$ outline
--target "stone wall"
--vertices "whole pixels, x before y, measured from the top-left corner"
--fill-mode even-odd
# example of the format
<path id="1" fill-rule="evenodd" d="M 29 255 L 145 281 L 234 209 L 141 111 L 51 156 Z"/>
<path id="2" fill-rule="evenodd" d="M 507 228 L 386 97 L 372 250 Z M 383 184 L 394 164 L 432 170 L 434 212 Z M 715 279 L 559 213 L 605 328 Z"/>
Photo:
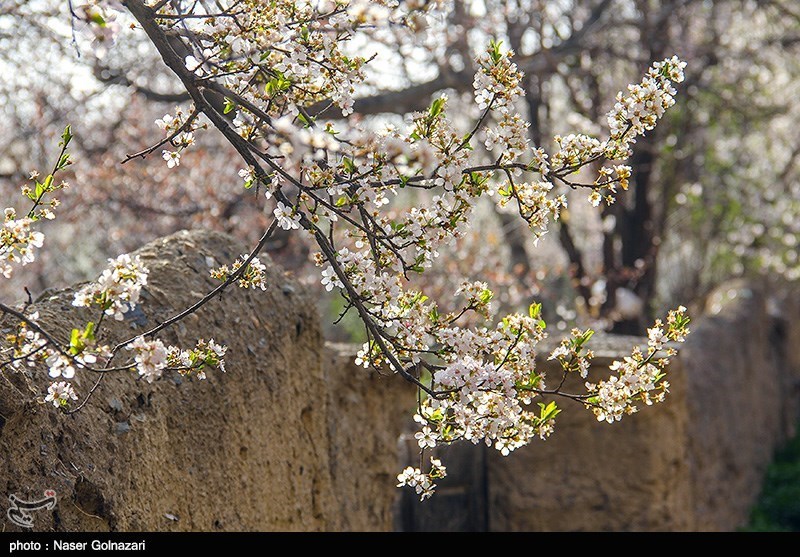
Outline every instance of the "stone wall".
<path id="1" fill-rule="evenodd" d="M 165 333 L 165 342 L 188 345 L 198 338 L 212 338 L 229 346 L 228 373 L 211 373 L 205 382 L 169 376 L 151 385 L 137 380 L 134 373 L 114 373 L 104 377 L 86 408 L 70 416 L 40 402 L 49 380 L 42 372 L 0 373 L 0 501 L 11 495 L 35 500 L 46 488 L 57 491 L 57 509 L 35 513 L 36 530 L 201 531 L 389 531 L 401 524 L 414 529 L 483 528 L 500 531 L 730 531 L 745 523 L 775 448 L 795 432 L 800 377 L 800 302 L 796 296 L 765 297 L 742 283 L 730 284 L 709 297 L 706 317 L 694 320 L 690 337 L 669 368 L 671 391 L 667 400 L 613 425 L 597 422 L 589 412 L 565 400 L 553 437 L 503 457 L 494 450 L 472 454 L 470 444 L 448 456 L 453 477 L 442 481 L 441 492 L 461 511 L 441 518 L 432 501 L 423 513 L 406 501 L 398 507 L 394 477 L 413 443 L 397 442 L 408 426 L 416 392 L 398 377 L 379 376 L 353 364 L 354 346 L 324 344 L 313 299 L 290 277 L 269 263 L 267 292 L 232 289 Z M 120 323 L 106 323 L 109 342 L 129 338 L 172 316 L 213 287 L 208 267 L 233 260 L 245 250 L 229 238 L 216 233 L 183 232 L 145 246 L 138 252 L 152 272 L 139 311 Z M 70 305 L 72 289 L 36 302 L 42 324 L 55 330 L 82 325 L 93 316 Z M 611 361 L 626 354 L 641 338 L 596 336 L 593 377 L 606 376 Z M 85 394 L 97 378 L 84 374 L 75 379 L 79 391 Z"/>
<path id="2" fill-rule="evenodd" d="M 547 442 L 533 444 L 505 457 L 492 453 L 489 464 L 490 528 L 501 531 L 732 531 L 748 522 L 749 510 L 758 496 L 765 470 L 777 448 L 793 433 L 798 416 L 798 376 L 800 364 L 795 348 L 800 340 L 797 297 L 785 296 L 769 304 L 760 290 L 732 282 L 710 295 L 706 315 L 692 323 L 690 336 L 669 368 L 670 395 L 664 404 L 644 408 L 640 413 L 613 425 L 597 423 L 589 413 L 567 406 L 557 420 L 556 432 Z M 637 339 L 604 337 L 591 373 L 602 377 L 610 360 L 625 354 Z"/>
<path id="3" fill-rule="evenodd" d="M 252 292 L 234 288 L 166 332 L 165 341 L 187 345 L 198 338 L 212 338 L 229 346 L 228 373 L 210 373 L 206 382 L 167 376 L 152 384 L 136 380 L 134 372 L 108 374 L 100 384 L 88 405 L 75 415 L 65 415 L 39 402 L 48 383 L 46 374 L 2 373 L 0 384 L 0 492 L 4 512 L 7 494 L 36 500 L 46 488 L 57 491 L 57 509 L 36 513 L 36 530 L 201 531 L 233 530 L 290 531 L 390 530 L 392 522 L 391 508 L 395 495 L 396 441 L 415 392 L 397 377 L 381 378 L 351 364 L 338 347 L 324 348 L 314 302 L 292 278 L 268 264 L 269 290 Z M 148 245 L 138 252 L 150 269 L 149 283 L 142 295 L 142 311 L 120 323 L 107 323 L 111 342 L 130 337 L 168 318 L 216 285 L 208 276 L 209 266 L 235 260 L 245 249 L 221 234 L 186 231 Z M 92 319 L 89 313 L 71 306 L 71 290 L 35 303 L 43 325 L 52 328 L 71 328 Z M 81 373 L 74 382 L 83 395 L 97 378 Z"/>

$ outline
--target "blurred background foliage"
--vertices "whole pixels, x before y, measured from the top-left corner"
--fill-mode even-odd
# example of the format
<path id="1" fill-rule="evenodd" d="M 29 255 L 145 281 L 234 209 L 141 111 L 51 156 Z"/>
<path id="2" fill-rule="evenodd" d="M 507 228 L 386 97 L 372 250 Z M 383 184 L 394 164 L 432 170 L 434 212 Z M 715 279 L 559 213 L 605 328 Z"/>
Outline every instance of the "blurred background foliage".
<path id="1" fill-rule="evenodd" d="M 602 134 L 616 92 L 638 79 L 652 61 L 676 54 L 688 62 L 686 82 L 679 88 L 678 103 L 657 130 L 634 147 L 632 186 L 613 206 L 592 210 L 581 192 L 570 192 L 570 209 L 537 247 L 521 220 L 488 205 L 482 209 L 481 226 L 441 258 L 441 271 L 425 274 L 422 286 L 434 294 L 450 295 L 462 274 L 491 283 L 500 309 L 523 309 L 534 299 L 544 303 L 545 317 L 561 330 L 575 324 L 637 334 L 652 316 L 677 303 L 699 304 L 712 287 L 731 276 L 766 276 L 792 282 L 800 278 L 799 168 L 800 8 L 793 0 L 471 0 L 442 3 L 419 41 L 412 44 L 380 36 L 352 48 L 379 55 L 355 107 L 359 125 L 402 124 L 406 113 L 426 107 L 434 95 L 448 93 L 452 114 L 468 115 L 473 59 L 495 37 L 517 53 L 517 64 L 526 72 L 524 106 L 517 107 L 531 121 L 530 142 L 550 149 L 554 135 L 574 132 Z M 30 170 L 44 168 L 64 124 L 71 123 L 76 135 L 74 174 L 58 219 L 46 228 L 50 249 L 16 281 L 2 285 L 5 298 L 23 298 L 22 284 L 34 294 L 91 278 L 108 258 L 180 228 L 201 227 L 227 231 L 252 244 L 267 223 L 272 207 L 243 187 L 231 148 L 215 133 L 201 134 L 178 168 L 168 170 L 156 153 L 144 160 L 120 161 L 161 139 L 153 120 L 186 104 L 186 96 L 142 34 L 128 28 L 124 17 L 108 23 L 123 28 L 113 41 L 70 15 L 68 3 L 55 0 L 8 0 L 0 6 L 0 106 L 5 124 L 0 150 L 0 187 L 11 200 Z M 342 304 L 321 288 L 304 239 L 286 234 L 269 245 L 270 255 L 317 290 L 327 326 L 334 321 Z M 361 331 L 355 322 L 327 329 L 336 340 L 357 340 Z"/>

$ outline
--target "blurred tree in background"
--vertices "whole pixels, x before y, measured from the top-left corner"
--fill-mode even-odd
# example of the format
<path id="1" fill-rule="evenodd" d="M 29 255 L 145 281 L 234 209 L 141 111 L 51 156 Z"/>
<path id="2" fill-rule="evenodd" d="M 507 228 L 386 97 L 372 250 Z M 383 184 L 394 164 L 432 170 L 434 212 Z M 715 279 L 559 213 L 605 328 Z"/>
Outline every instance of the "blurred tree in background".
<path id="1" fill-rule="evenodd" d="M 480 227 L 459 242 L 438 270 L 422 275 L 427 290 L 452 292 L 464 274 L 491 283 L 509 310 L 527 306 L 533 298 L 544 302 L 545 315 L 565 329 L 575 322 L 635 334 L 672 300 L 693 301 L 730 275 L 766 273 L 792 280 L 800 278 L 798 255 L 800 187 L 798 182 L 800 65 L 800 10 L 793 0 L 734 1 L 648 0 L 469 0 L 442 3 L 439 19 L 418 22 L 428 27 L 424 45 L 411 45 L 376 32 L 361 54 L 380 53 L 381 63 L 368 65 L 368 80 L 353 108 L 362 126 L 384 126 L 428 106 L 437 93 L 447 92 L 453 115 L 471 98 L 475 58 L 494 37 L 516 52 L 516 62 L 525 75 L 523 85 L 531 142 L 549 149 L 552 136 L 572 132 L 599 133 L 598 124 L 615 102 L 610 93 L 637 79 L 652 61 L 676 54 L 687 62 L 687 79 L 677 105 L 658 128 L 633 146 L 631 188 L 599 213 L 588 208 L 583 191 L 570 192 L 570 209 L 542 240 L 538 251 L 523 222 L 493 205 L 485 207 Z M 61 196 L 67 207 L 92 202 L 88 211 L 63 211 L 65 218 L 50 224 L 50 248 L 39 264 L 23 269 L 33 294 L 93 277 L 106 258 L 134 249 L 150 239 L 189 226 L 229 231 L 251 244 L 266 226 L 272 211 L 245 202 L 250 192 L 242 188 L 232 148 L 216 134 L 202 134 L 176 168 L 135 158 L 125 163 L 132 145 L 144 148 L 162 137 L 153 120 L 188 104 L 188 96 L 141 33 L 110 33 L 118 23 L 110 19 L 105 27 L 87 25 L 81 18 L 92 3 L 54 0 L 6 0 L 0 7 L 0 107 L 6 124 L 0 150 L 0 188 L 16 190 L 31 168 L 46 166 L 48 152 L 67 121 L 76 132 L 74 180 L 80 187 Z M 308 249 L 299 235 L 284 234 L 271 241 L 267 251 L 283 265 L 318 286 Z M 334 319 L 342 304 L 320 288 L 323 309 Z M 339 118 L 333 110 L 323 117 Z"/>

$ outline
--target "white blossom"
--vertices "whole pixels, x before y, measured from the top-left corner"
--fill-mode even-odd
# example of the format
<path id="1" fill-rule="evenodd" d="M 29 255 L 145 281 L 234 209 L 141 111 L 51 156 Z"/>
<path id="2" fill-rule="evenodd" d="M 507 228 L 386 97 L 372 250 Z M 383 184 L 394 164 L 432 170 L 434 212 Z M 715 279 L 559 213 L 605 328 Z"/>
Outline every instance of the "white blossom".
<path id="1" fill-rule="evenodd" d="M 143 264 L 138 256 L 131 256 L 127 254 L 123 254 L 114 259 L 109 259 L 109 266 L 101 275 L 96 282 L 91 283 L 75 293 L 72 304 L 76 306 L 83 306 L 87 307 L 95 304 L 101 307 L 107 315 L 111 315 L 117 320 L 123 320 L 124 314 L 135 308 L 143 286 L 147 285 L 148 270 Z"/>
<path id="2" fill-rule="evenodd" d="M 176 167 L 180 165 L 180 161 L 181 153 L 177 151 L 162 150 L 162 157 L 166 162 L 168 168 L 172 168 Z"/>
<path id="3" fill-rule="evenodd" d="M 4 221 L 0 233 L 0 273 L 6 278 L 10 278 L 13 272 L 13 264 L 27 265 L 35 260 L 34 248 L 41 248 L 44 241 L 44 236 L 42 232 L 30 229 L 35 220 L 28 217 L 17 218 L 16 211 L 12 208 L 6 208 L 4 212 Z"/>
<path id="4" fill-rule="evenodd" d="M 151 383 L 160 377 L 163 371 L 167 366 L 167 362 L 168 350 L 161 340 L 156 339 L 148 341 L 139 336 L 126 348 L 134 352 L 134 357 L 135 365 L 139 375 L 145 379 L 148 383 Z"/>
<path id="5" fill-rule="evenodd" d="M 299 223 L 301 218 L 300 214 L 294 212 L 292 208 L 285 205 L 279 201 L 273 212 L 274 216 L 278 220 L 278 224 L 282 229 L 287 230 L 297 229 L 300 227 Z"/>
<path id="6" fill-rule="evenodd" d="M 46 402 L 52 402 L 55 407 L 62 407 L 67 405 L 70 400 L 77 400 L 78 398 L 71 384 L 61 381 L 63 382 L 53 382 L 48 388 L 48 394 L 45 399 Z"/>

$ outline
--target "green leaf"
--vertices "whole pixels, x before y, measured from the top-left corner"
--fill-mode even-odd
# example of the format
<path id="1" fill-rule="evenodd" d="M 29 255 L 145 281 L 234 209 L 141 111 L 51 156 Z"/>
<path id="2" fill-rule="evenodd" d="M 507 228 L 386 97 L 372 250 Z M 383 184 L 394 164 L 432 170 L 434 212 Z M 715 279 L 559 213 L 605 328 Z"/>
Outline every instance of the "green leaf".
<path id="1" fill-rule="evenodd" d="M 552 401 L 546 405 L 542 403 L 538 403 L 540 410 L 540 421 L 545 422 L 556 417 L 561 411 L 556 405 L 555 401 Z"/>
<path id="2" fill-rule="evenodd" d="M 354 164 L 353 160 L 347 157 L 343 157 L 342 161 L 342 165 L 345 171 L 349 174 L 355 174 L 356 170 L 355 164 Z"/>
<path id="3" fill-rule="evenodd" d="M 279 72 L 274 72 L 278 75 L 266 83 L 265 88 L 265 92 L 270 96 L 274 96 L 287 90 L 291 87 L 291 81 L 286 78 Z"/>
<path id="4" fill-rule="evenodd" d="M 61 138 L 62 140 L 59 145 L 62 147 L 66 148 L 73 137 L 71 130 L 71 126 L 67 125 L 62 133 Z"/>
<path id="5" fill-rule="evenodd" d="M 95 322 L 88 322 L 82 335 L 85 340 L 93 341 L 95 338 L 94 334 L 96 327 Z"/>
<path id="6" fill-rule="evenodd" d="M 493 63 L 493 64 L 497 64 L 500 60 L 502 58 L 502 54 L 501 49 L 502 41 L 498 41 L 492 40 L 489 45 L 489 51 L 490 57 Z"/>
<path id="7" fill-rule="evenodd" d="M 224 114 L 228 114 L 236 108 L 236 103 L 235 105 L 234 101 L 227 97 L 225 97 L 224 100 L 224 108 L 223 112 Z"/>
<path id="8" fill-rule="evenodd" d="M 98 26 L 104 27 L 107 25 L 105 20 L 99 12 L 94 12 L 89 14 L 89 20 L 94 23 L 100 25 Z"/>
<path id="9" fill-rule="evenodd" d="M 425 295 L 420 292 L 418 292 L 411 301 L 412 305 L 415 304 L 419 303 L 419 304 L 423 303 L 429 299 L 429 297 Z"/>
<path id="10" fill-rule="evenodd" d="M 541 313 L 542 304 L 540 303 L 534 303 L 529 306 L 529 315 L 533 320 L 538 319 Z"/>
<path id="11" fill-rule="evenodd" d="M 474 171 L 469 174 L 470 179 L 475 185 L 480 185 L 487 181 L 488 177 L 484 174 L 480 172 Z"/>
<path id="12" fill-rule="evenodd" d="M 56 170 L 60 170 L 69 165 L 72 164 L 69 153 L 64 152 L 61 156 L 59 160 L 57 165 Z"/>
<path id="13" fill-rule="evenodd" d="M 70 347 L 68 351 L 69 354 L 74 355 L 80 354 L 85 346 L 81 339 L 81 331 L 78 329 L 72 329 L 70 340 Z"/>
<path id="14" fill-rule="evenodd" d="M 442 113 L 445 103 L 445 97 L 438 97 L 433 101 L 429 110 L 429 114 L 432 119 L 438 116 Z"/>
<path id="15" fill-rule="evenodd" d="M 305 128 L 308 128 L 312 126 L 314 122 L 314 118 L 312 118 L 308 117 L 301 112 L 297 114 L 297 116 L 298 120 L 303 124 Z"/>
<path id="16" fill-rule="evenodd" d="M 588 329 L 581 335 L 575 338 L 573 342 L 576 348 L 581 348 L 593 335 L 595 331 Z"/>

